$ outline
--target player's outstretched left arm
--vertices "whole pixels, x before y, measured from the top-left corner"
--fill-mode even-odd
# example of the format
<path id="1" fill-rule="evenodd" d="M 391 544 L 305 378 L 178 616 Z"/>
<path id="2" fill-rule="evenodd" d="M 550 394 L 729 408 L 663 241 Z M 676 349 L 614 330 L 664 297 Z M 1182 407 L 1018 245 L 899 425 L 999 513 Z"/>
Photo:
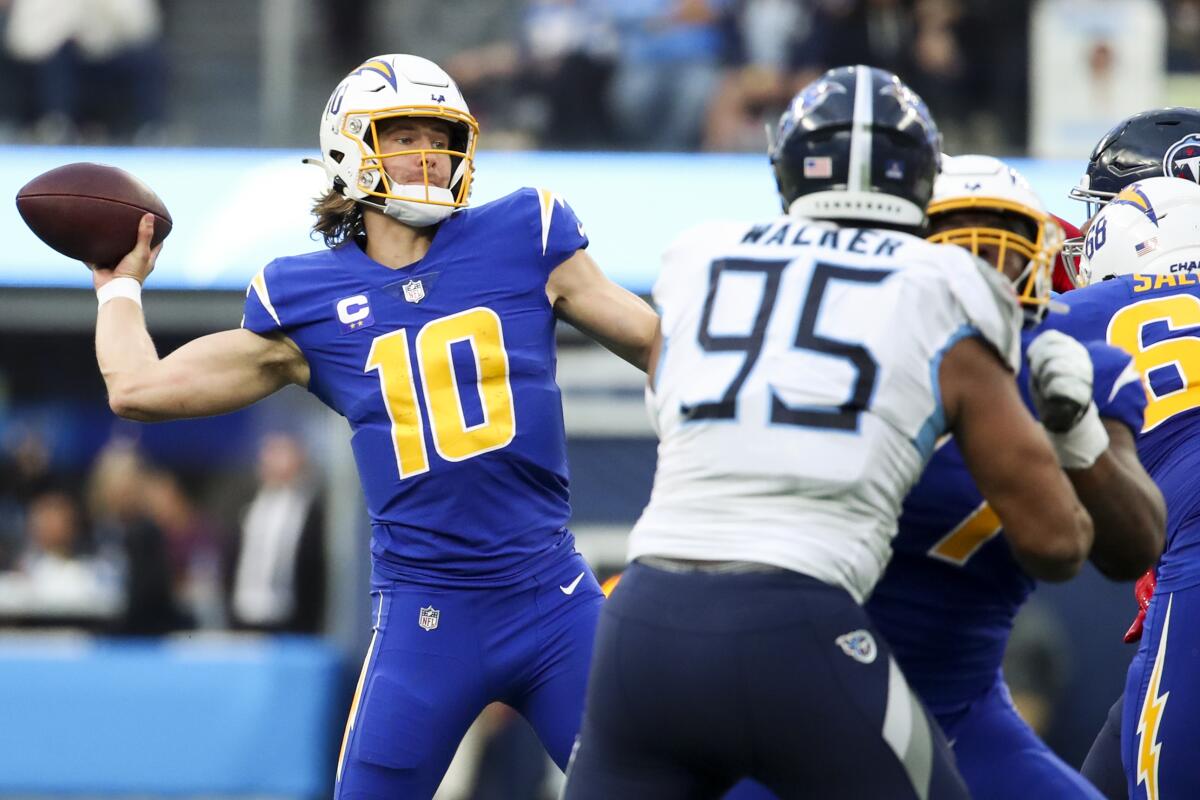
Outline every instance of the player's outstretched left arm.
<path id="1" fill-rule="evenodd" d="M 658 323 L 658 316 L 648 304 L 636 295 L 611 281 L 584 250 L 578 250 L 554 269 L 549 276 L 546 287 L 547 296 L 557 316 L 566 321 L 619 356 L 645 371 L 650 363 L 650 354 Z"/>
<path id="2" fill-rule="evenodd" d="M 1140 463 L 1132 431 L 1124 422 L 1101 416 L 1093 397 L 1094 369 L 1087 347 L 1061 331 L 1049 330 L 1036 337 L 1027 350 L 1030 367 L 1030 391 L 1059 459 L 1076 492 L 1094 520 L 1095 539 L 1090 559 L 1103 574 L 1115 580 L 1135 580 L 1156 562 L 1165 543 L 1165 503 L 1159 489 Z M 1070 415 L 1047 413 L 1052 409 L 1074 408 Z"/>

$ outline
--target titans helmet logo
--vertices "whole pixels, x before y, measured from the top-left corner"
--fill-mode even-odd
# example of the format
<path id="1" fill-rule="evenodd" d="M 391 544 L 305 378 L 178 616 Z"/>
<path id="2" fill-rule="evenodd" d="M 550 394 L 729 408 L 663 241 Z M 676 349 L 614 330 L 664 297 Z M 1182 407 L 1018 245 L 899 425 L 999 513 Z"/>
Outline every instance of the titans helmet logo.
<path id="1" fill-rule="evenodd" d="M 1165 176 L 1183 178 L 1200 184 L 1200 134 L 1191 133 L 1176 142 L 1165 152 L 1163 160 L 1163 172 Z"/>

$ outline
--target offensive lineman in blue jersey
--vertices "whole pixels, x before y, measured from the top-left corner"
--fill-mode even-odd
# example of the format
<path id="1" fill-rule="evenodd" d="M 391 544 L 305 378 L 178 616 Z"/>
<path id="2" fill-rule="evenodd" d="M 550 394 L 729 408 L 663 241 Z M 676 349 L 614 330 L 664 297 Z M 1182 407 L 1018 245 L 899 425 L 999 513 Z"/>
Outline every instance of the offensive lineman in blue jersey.
<path id="1" fill-rule="evenodd" d="M 153 268 L 149 219 L 143 219 L 137 248 L 113 270 L 98 270 L 97 354 L 113 409 L 122 416 L 149 421 L 223 413 L 249 404 L 291 383 L 304 386 L 351 422 L 354 450 L 372 521 L 373 635 L 358 683 L 339 759 L 335 796 L 347 800 L 432 797 L 466 728 L 488 702 L 504 701 L 528 718 L 555 762 L 564 767 L 580 723 L 587 672 L 602 593 L 568 532 L 568 478 L 560 397 L 555 381 L 555 318 L 565 319 L 644 370 L 658 320 L 650 306 L 609 281 L 584 251 L 588 241 L 570 206 L 551 192 L 525 189 L 478 208 L 467 207 L 478 127 L 452 80 L 432 62 L 404 54 L 371 58 L 339 83 L 321 116 L 321 156 L 331 187 L 313 210 L 328 250 L 272 261 L 250 283 L 242 328 L 197 339 L 160 360 L 146 331 L 140 308 L 140 284 Z"/>
<path id="2" fill-rule="evenodd" d="M 1200 590 L 1200 524 L 1200 501 L 1192 483 L 1200 463 L 1200 448 L 1194 446 L 1200 431 L 1200 188 L 1194 181 L 1160 177 L 1135 182 L 1118 193 L 1091 222 L 1086 235 L 1080 281 L 1086 286 L 1063 296 L 1070 313 L 1049 315 L 1047 324 L 1079 338 L 1101 337 L 1129 352 L 1145 376 L 1149 395 L 1144 427 L 1137 444 L 1140 457 L 1167 497 L 1167 545 L 1157 566 L 1157 586 L 1146 610 L 1142 636 L 1127 674 L 1120 725 L 1120 750 L 1129 798 L 1200 797 L 1200 771 L 1195 764 L 1200 745 L 1195 723 L 1200 711 Z"/>
<path id="3" fill-rule="evenodd" d="M 1036 584 L 1020 566 L 1020 551 L 999 534 L 1000 522 L 974 485 L 955 442 L 945 441 L 904 503 L 892 561 L 868 604 L 868 612 L 890 642 L 904 673 L 952 741 L 958 766 L 975 798 L 1101 798 L 1096 790 L 1051 751 L 1017 715 L 1001 673 L 1001 663 L 1014 618 Z M 1100 440 L 1088 455 L 1095 464 L 1064 451 L 1064 434 L 1051 434 L 1074 485 L 1097 525 L 1092 560 L 1110 576 L 1131 580 L 1152 563 L 1162 546 L 1162 498 L 1138 462 L 1133 437 L 1141 427 L 1145 396 L 1128 354 L 1097 341 L 1086 346 L 1094 368 L 1093 397 L 1099 418 L 1079 423 L 1092 426 Z M 1048 302 L 1049 265 L 1062 235 L 1024 179 L 998 160 L 980 155 L 946 159 L 929 209 L 932 240 L 959 243 L 988 258 L 1012 279 L 1029 313 L 1022 344 L 1031 362 L 1042 356 L 1035 326 Z M 1018 379 L 1026 402 L 1033 410 L 1027 363 Z"/>

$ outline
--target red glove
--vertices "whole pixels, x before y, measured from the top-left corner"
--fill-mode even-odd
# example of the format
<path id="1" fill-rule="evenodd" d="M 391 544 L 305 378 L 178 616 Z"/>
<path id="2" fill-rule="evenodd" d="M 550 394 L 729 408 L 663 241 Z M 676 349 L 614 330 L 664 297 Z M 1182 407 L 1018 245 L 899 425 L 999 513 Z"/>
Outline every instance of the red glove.
<path id="1" fill-rule="evenodd" d="M 1124 636 L 1124 643 L 1134 643 L 1140 640 L 1143 632 L 1143 626 L 1147 608 L 1155 590 L 1157 581 L 1155 570 L 1151 567 L 1135 584 L 1134 593 L 1139 609 L 1133 622 Z"/>

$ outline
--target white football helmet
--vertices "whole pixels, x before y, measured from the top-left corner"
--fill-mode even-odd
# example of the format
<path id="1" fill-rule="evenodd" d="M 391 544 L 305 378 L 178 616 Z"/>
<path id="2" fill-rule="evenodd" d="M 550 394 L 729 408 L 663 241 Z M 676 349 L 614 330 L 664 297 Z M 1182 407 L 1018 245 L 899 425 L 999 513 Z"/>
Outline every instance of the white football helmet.
<path id="1" fill-rule="evenodd" d="M 400 221 L 418 228 L 435 224 L 468 203 L 478 127 L 453 79 L 432 61 L 412 55 L 390 54 L 373 57 L 351 72 L 335 89 L 322 113 L 320 127 L 321 160 L 332 187 L 342 192 L 345 196 L 378 209 Z M 436 118 L 448 122 L 453 132 L 448 148 L 380 152 L 377 124 L 382 120 L 398 117 Z M 426 170 L 423 183 L 397 185 L 383 168 L 383 160 L 393 156 L 443 154 L 451 157 L 452 175 L 448 189 L 430 184 Z"/>
<path id="2" fill-rule="evenodd" d="M 1013 280 L 1014 288 L 1023 306 L 1034 322 L 1043 316 L 1050 301 L 1053 260 L 1062 245 L 1064 234 L 1056 220 L 1045 211 L 1043 204 L 1028 182 L 1019 172 L 993 157 L 980 155 L 964 155 L 955 157 L 943 156 L 942 171 L 937 178 L 927 212 L 931 226 L 937 226 L 940 217 L 958 212 L 982 212 L 999 214 L 1013 223 L 1007 227 L 982 227 L 978 225 L 965 225 L 942 230 L 928 237 L 929 241 L 960 245 L 979 257 L 982 248 L 995 249 L 993 265 L 1003 273 L 1007 254 L 1015 251 L 1028 260 L 1027 267 Z"/>
<path id="3" fill-rule="evenodd" d="M 1081 282 L 1085 285 L 1125 274 L 1154 274 L 1195 271 L 1200 260 L 1200 184 L 1171 177 L 1155 177 L 1131 183 L 1105 205 L 1088 226 L 1084 240 L 1084 252 L 1080 267 Z"/>

